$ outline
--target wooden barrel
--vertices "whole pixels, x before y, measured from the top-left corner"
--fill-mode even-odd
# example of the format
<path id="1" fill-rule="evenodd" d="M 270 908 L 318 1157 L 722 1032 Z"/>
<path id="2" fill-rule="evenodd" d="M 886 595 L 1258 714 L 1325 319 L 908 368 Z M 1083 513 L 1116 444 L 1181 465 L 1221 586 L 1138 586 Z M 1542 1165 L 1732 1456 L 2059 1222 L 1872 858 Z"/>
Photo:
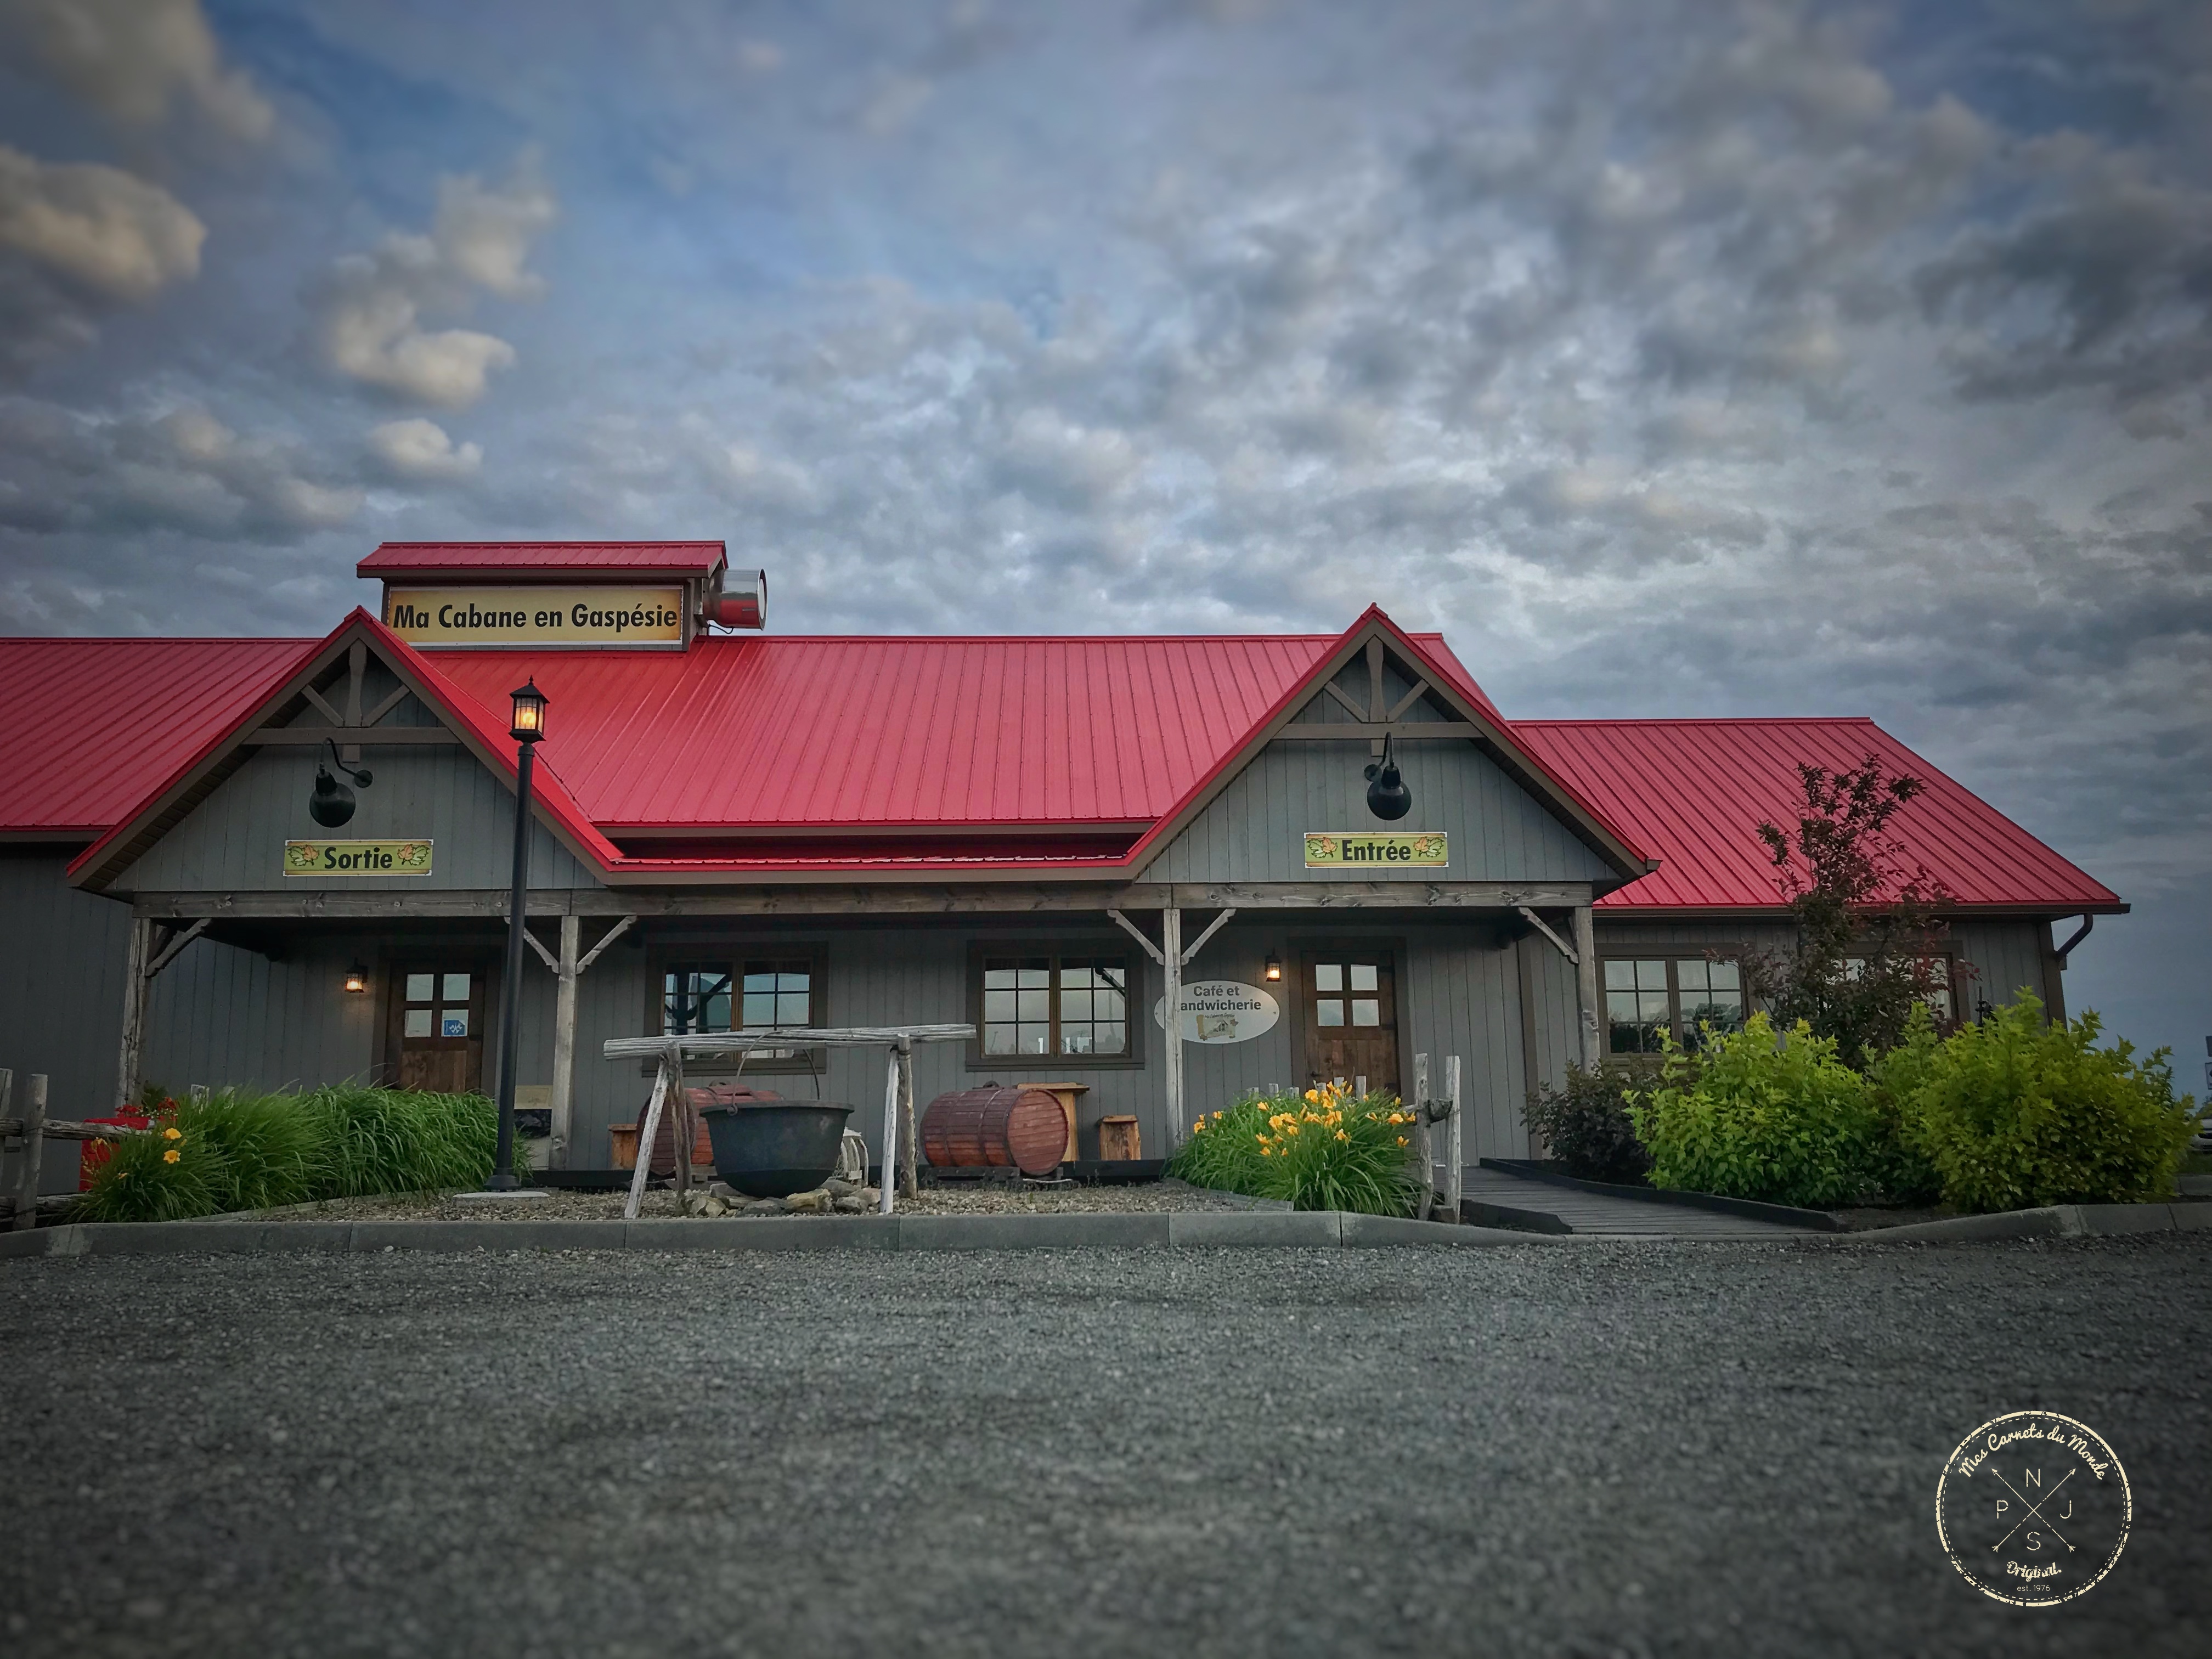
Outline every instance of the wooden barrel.
<path id="1" fill-rule="evenodd" d="M 1066 1141 L 1066 1118 L 1059 1099 L 1042 1089 L 994 1086 L 941 1093 L 924 1110 L 920 1125 L 923 1158 L 937 1167 L 1018 1166 L 1025 1175 L 1045 1176 L 1061 1163 Z"/>

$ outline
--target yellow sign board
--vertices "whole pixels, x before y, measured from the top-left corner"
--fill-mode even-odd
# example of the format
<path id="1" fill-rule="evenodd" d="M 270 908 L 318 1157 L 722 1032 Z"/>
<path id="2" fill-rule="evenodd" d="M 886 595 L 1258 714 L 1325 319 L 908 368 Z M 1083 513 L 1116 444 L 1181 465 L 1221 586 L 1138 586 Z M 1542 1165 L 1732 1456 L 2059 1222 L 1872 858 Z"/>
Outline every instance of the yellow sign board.
<path id="1" fill-rule="evenodd" d="M 1306 832 L 1304 839 L 1306 868 L 1332 869 L 1352 867 L 1445 867 L 1448 864 L 1448 836 L 1443 832 Z"/>
<path id="2" fill-rule="evenodd" d="M 342 840 L 338 841 L 289 840 L 285 844 L 283 874 L 287 878 L 386 876 L 424 876 L 431 873 L 433 842 L 426 838 L 404 841 Z"/>
<path id="3" fill-rule="evenodd" d="M 518 586 L 386 589 L 384 622 L 409 643 L 424 647 L 681 646 L 684 641 L 684 590 L 679 586 L 653 587 Z"/>

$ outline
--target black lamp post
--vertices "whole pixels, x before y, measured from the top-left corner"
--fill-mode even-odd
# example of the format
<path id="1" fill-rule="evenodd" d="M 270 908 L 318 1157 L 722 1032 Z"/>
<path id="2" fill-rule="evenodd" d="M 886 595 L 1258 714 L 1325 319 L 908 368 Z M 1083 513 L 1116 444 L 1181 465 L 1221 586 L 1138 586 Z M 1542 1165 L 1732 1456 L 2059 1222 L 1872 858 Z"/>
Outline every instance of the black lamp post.
<path id="1" fill-rule="evenodd" d="M 522 981 L 525 913 L 528 867 L 531 789 L 535 744 L 543 736 L 547 697 L 535 687 L 533 677 L 525 686 L 511 692 L 513 712 L 510 734 L 518 743 L 518 772 L 509 931 L 501 1026 L 495 1164 L 487 1187 L 492 1191 L 513 1191 L 521 1185 L 513 1172 L 515 1076 L 519 1050 L 520 1003 Z"/>

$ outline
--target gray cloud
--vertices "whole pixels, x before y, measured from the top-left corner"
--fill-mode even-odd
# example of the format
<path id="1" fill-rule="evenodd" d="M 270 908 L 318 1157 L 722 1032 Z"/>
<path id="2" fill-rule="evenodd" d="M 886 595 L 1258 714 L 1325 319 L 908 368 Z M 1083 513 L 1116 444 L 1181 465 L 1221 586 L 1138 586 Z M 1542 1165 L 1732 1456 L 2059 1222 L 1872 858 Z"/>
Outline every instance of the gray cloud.
<path id="1" fill-rule="evenodd" d="M 149 126 L 167 118 L 173 105 L 186 106 L 228 135 L 249 141 L 264 138 L 274 126 L 274 112 L 246 72 L 227 65 L 198 0 L 0 0 L 0 29 L 14 38 L 59 84 L 113 120 L 131 126 Z"/>
<path id="2" fill-rule="evenodd" d="M 319 284 L 318 337 L 325 362 L 340 374 L 384 392 L 443 408 L 465 408 L 483 396 L 490 374 L 514 365 L 515 349 L 504 339 L 471 329 L 426 329 L 422 313 L 465 310 L 478 289 L 507 300 L 536 297 L 544 285 L 525 265 L 532 241 L 556 220 L 558 204 L 527 155 L 505 185 L 490 189 L 472 175 L 442 179 L 431 233 L 389 232 L 371 252 L 343 255 Z"/>

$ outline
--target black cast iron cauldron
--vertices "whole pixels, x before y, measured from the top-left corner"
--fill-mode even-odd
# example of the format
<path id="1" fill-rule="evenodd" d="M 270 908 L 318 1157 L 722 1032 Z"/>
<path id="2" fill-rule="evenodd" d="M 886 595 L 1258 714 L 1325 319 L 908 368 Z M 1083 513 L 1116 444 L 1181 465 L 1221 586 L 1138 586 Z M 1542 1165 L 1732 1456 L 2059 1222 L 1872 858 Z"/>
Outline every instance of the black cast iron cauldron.
<path id="1" fill-rule="evenodd" d="M 736 1107 L 712 1106 L 702 1110 L 712 1143 L 717 1175 L 728 1185 L 754 1198 L 776 1198 L 817 1188 L 835 1172 L 846 1120 L 855 1109 L 851 1106 L 818 1102 L 781 1102 Z"/>

